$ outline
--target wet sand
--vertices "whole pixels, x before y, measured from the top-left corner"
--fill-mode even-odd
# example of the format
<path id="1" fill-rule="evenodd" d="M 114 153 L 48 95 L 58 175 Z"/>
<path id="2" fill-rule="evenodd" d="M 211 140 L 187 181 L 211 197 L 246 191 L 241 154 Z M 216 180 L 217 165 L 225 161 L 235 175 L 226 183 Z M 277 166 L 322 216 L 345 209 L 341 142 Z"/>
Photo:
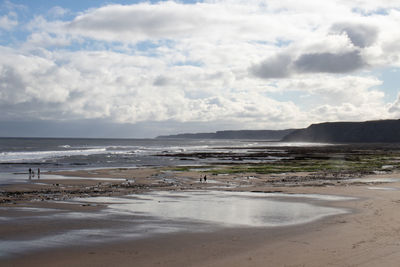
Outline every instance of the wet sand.
<path id="1" fill-rule="evenodd" d="M 79 243 L 72 247 L 62 247 L 36 251 L 12 258 L 0 258 L 0 266 L 197 266 L 390 266 L 397 266 L 400 259 L 400 211 L 400 181 L 387 179 L 400 177 L 398 173 L 376 175 L 354 179 L 340 180 L 314 179 L 309 173 L 283 174 L 275 176 L 250 174 L 209 176 L 209 183 L 199 183 L 199 172 L 173 172 L 147 168 L 143 169 L 115 169 L 56 173 L 60 175 L 77 176 L 82 179 L 46 179 L 44 174 L 38 183 L 11 185 L 2 187 L 2 207 L 54 208 L 58 210 L 86 212 L 97 212 L 104 209 L 104 205 L 73 205 L 59 200 L 67 200 L 79 196 L 120 196 L 151 191 L 210 190 L 248 191 L 349 196 L 359 198 L 354 200 L 327 202 L 323 205 L 349 209 L 351 213 L 332 216 L 309 223 L 285 227 L 245 227 L 221 228 L 200 232 L 181 232 L 165 233 L 146 238 L 115 240 L 101 244 L 89 244 Z M 80 229 L 82 225 L 55 220 L 52 224 L 44 226 L 37 224 L 22 228 L 17 224 L 2 223 L 0 235 L 2 239 L 40 235 L 67 229 Z M 98 223 L 93 219 L 81 223 L 85 225 Z M 277 177 L 284 179 L 286 186 L 276 182 Z M 86 180 L 95 177 L 107 178 L 111 180 Z M 6 213 L 9 217 L 11 211 L 7 209 L 0 211 Z M 18 211 L 11 215 L 18 218 Z M 107 224 L 102 227 L 113 227 Z"/>

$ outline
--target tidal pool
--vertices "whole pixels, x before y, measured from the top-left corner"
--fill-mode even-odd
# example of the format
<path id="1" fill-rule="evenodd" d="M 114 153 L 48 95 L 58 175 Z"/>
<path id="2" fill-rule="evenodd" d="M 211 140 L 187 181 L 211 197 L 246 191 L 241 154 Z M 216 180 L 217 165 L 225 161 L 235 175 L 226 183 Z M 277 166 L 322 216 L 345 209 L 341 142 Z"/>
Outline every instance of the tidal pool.
<path id="1" fill-rule="evenodd" d="M 384 178 L 360 178 L 350 179 L 347 181 L 353 182 L 370 183 L 385 183 L 400 182 L 400 178 L 396 177 L 388 177 Z"/>
<path id="2" fill-rule="evenodd" d="M 346 213 L 346 210 L 307 203 L 308 199 L 323 201 L 348 200 L 353 198 L 334 196 L 317 195 L 256 193 L 249 192 L 201 191 L 189 191 L 187 192 L 156 192 L 140 195 L 133 195 L 120 198 L 108 198 L 104 197 L 94 198 L 78 199 L 77 201 L 93 203 L 107 203 L 109 212 L 122 215 L 133 214 L 150 216 L 161 220 L 188 221 L 193 221 L 201 223 L 215 224 L 225 227 L 245 226 L 250 227 L 265 227 L 284 226 L 309 222 L 315 220 L 332 215 Z"/>
<path id="3" fill-rule="evenodd" d="M 400 189 L 393 187 L 368 187 L 369 190 L 376 190 L 391 191 L 397 191 Z"/>
<path id="4" fill-rule="evenodd" d="M 19 184 L 24 183 L 37 184 L 41 184 L 41 181 L 46 180 L 85 180 L 108 181 L 126 181 L 126 179 L 124 178 L 110 178 L 94 177 L 96 178 L 90 177 L 77 177 L 48 174 L 42 174 L 38 177 L 37 175 L 29 177 L 29 174 L 21 173 L 0 173 L 0 185 Z"/>
<path id="5" fill-rule="evenodd" d="M 137 194 L 120 197 L 105 197 L 77 198 L 67 202 L 74 205 L 100 205 L 106 208 L 88 212 L 83 212 L 71 210 L 37 209 L 34 213 L 29 209 L 19 209 L 13 210 L 13 215 L 8 217 L 5 211 L 0 221 L 0 227 L 8 227 L 12 224 L 17 224 L 20 230 L 14 234 L 8 234 L 0 239 L 0 257 L 14 256 L 34 250 L 65 246 L 72 246 L 76 244 L 89 244 L 120 240 L 126 238 L 135 239 L 175 232 L 194 232 L 213 231 L 228 227 L 270 227 L 287 226 L 311 222 L 325 217 L 350 212 L 344 209 L 322 206 L 328 201 L 349 200 L 353 198 L 321 195 L 281 194 L 242 192 L 210 191 L 185 191 L 181 192 L 154 192 L 143 194 Z M 33 233 L 30 229 L 36 228 L 41 230 Z"/>

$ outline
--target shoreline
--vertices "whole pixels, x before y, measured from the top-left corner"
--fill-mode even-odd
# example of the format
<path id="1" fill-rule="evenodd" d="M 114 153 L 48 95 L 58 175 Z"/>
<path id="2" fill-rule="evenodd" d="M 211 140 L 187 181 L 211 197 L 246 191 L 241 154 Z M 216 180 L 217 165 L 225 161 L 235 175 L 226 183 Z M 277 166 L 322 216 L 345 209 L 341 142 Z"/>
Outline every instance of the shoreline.
<path id="1" fill-rule="evenodd" d="M 144 167 L 142 168 L 115 168 L 72 170 L 43 172 L 40 178 L 27 179 L 7 184 L 0 184 L 0 205 L 24 204 L 32 200 L 46 201 L 51 200 L 65 200 L 81 196 L 117 196 L 154 191 L 201 190 L 239 191 L 260 192 L 288 192 L 307 191 L 307 188 L 330 187 L 342 187 L 364 185 L 377 186 L 391 182 L 400 182 L 400 171 L 396 169 L 385 172 L 366 175 L 362 173 L 342 174 L 337 174 L 326 172 L 293 172 L 272 174 L 244 173 L 208 174 L 203 168 L 185 168 L 181 170 L 174 167 Z M 199 179 L 206 175 L 208 178 L 207 182 L 200 182 Z"/>

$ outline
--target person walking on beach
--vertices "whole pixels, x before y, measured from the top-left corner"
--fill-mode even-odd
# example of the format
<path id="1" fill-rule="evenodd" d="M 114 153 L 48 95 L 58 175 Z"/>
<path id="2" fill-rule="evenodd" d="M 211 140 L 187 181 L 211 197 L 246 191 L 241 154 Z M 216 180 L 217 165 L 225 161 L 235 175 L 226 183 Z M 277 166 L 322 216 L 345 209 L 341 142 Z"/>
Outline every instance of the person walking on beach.
<path id="1" fill-rule="evenodd" d="M 38 180 L 40 177 L 40 168 L 38 168 L 37 172 Z"/>
<path id="2" fill-rule="evenodd" d="M 199 180 L 200 182 L 201 184 L 202 182 L 202 178 L 201 176 Z"/>
<path id="3" fill-rule="evenodd" d="M 29 179 L 31 179 L 32 175 L 32 170 L 30 167 L 28 171 L 29 173 Z"/>
<path id="4" fill-rule="evenodd" d="M 205 184 L 207 181 L 207 176 L 205 174 L 204 179 L 203 177 Z"/>

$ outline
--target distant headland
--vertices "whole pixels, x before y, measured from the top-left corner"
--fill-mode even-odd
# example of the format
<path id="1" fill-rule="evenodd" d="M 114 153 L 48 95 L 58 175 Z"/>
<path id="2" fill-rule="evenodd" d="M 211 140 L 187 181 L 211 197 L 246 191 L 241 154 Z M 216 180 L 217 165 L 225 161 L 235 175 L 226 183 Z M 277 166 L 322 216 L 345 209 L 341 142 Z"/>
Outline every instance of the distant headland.
<path id="1" fill-rule="evenodd" d="M 159 139 L 171 138 L 194 139 L 253 139 L 274 141 L 295 142 L 312 142 L 335 143 L 400 143 L 400 120 L 374 120 L 376 121 L 354 122 L 329 122 L 313 124 L 306 128 L 302 129 L 270 130 L 245 130 L 219 131 L 211 133 L 189 133 L 161 136 L 156 137 Z"/>
<path id="2" fill-rule="evenodd" d="M 294 129 L 288 129 L 284 130 L 234 130 L 220 131 L 209 133 L 188 133 L 162 136 L 158 136 L 157 139 L 173 138 L 180 139 L 254 139 L 275 141 L 279 141 L 286 136 L 296 130 Z"/>

